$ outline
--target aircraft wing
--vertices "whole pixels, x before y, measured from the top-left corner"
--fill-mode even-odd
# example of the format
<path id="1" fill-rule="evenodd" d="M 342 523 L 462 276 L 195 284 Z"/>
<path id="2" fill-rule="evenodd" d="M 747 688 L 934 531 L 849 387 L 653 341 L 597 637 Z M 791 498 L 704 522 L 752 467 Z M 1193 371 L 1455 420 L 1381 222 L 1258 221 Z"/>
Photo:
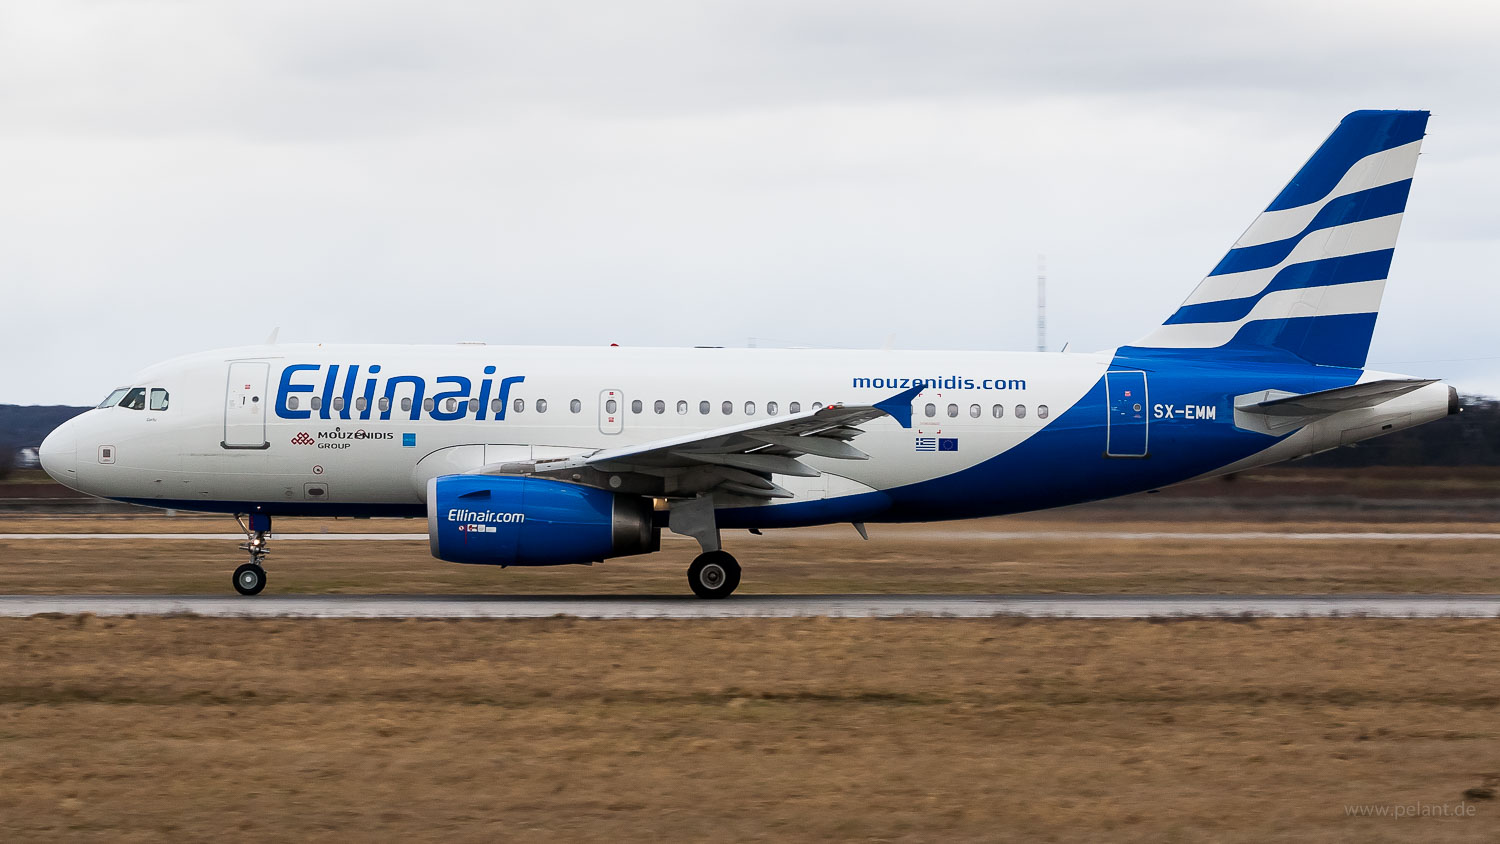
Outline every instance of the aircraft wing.
<path id="1" fill-rule="evenodd" d="M 694 495 L 714 489 L 757 498 L 791 498 L 794 494 L 769 479 L 772 474 L 813 477 L 822 473 L 798 459 L 805 456 L 865 461 L 870 456 L 849 443 L 864 431 L 858 426 L 888 415 L 904 427 L 911 426 L 911 402 L 925 387 L 917 386 L 872 405 L 833 405 L 810 411 L 775 417 L 640 444 L 604 449 L 563 458 L 486 466 L 482 472 L 494 474 L 525 474 L 572 481 L 625 491 L 658 490 L 663 496 Z"/>

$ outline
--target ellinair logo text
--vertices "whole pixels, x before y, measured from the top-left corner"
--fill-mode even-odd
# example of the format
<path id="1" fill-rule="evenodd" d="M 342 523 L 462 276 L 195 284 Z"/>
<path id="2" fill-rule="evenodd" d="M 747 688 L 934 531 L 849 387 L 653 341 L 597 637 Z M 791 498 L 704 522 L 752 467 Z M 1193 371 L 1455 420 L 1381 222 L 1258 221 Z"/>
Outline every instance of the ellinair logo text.
<path id="1" fill-rule="evenodd" d="M 496 533 L 497 529 L 492 525 L 497 524 L 525 523 L 525 514 L 518 512 L 504 512 L 476 511 L 454 507 L 447 512 L 447 522 L 463 522 L 456 527 L 458 531 L 468 533 Z"/>
<path id="2" fill-rule="evenodd" d="M 475 511 L 467 509 L 455 508 L 448 511 L 448 521 L 467 521 L 505 523 L 519 523 L 525 521 L 525 514 L 520 512 L 480 511 Z"/>
<path id="3" fill-rule="evenodd" d="M 365 420 L 451 421 L 465 419 L 504 421 L 512 387 L 526 380 L 523 375 L 494 378 L 496 366 L 484 366 L 480 376 L 443 375 L 432 378 L 409 374 L 383 375 L 381 365 L 335 364 L 291 364 L 282 369 L 274 409 L 279 418 L 293 420 L 318 419 Z"/>

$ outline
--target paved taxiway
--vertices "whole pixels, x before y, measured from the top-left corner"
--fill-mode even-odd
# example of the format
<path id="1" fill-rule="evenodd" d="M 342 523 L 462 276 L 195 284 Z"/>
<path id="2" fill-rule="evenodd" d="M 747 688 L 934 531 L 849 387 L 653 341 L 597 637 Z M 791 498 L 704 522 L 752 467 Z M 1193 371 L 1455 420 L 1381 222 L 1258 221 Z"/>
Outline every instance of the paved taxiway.
<path id="1" fill-rule="evenodd" d="M 434 595 L 351 596 L 341 595 L 255 596 L 84 595 L 80 596 L 0 595 L 0 617 L 91 613 L 99 616 L 188 614 L 217 617 L 384 618 L 542 618 L 556 616 L 605 619 L 654 618 L 670 619 L 839 617 L 872 618 L 912 616 L 972 618 L 1003 616 L 1078 618 L 1261 617 L 1341 617 L 1364 616 L 1403 618 L 1463 617 L 1500 618 L 1500 595 L 1297 595 L 1275 596 L 1225 595 L 840 595 L 737 596 L 724 601 L 706 601 L 687 596 L 498 596 Z"/>
<path id="2" fill-rule="evenodd" d="M 923 542 L 990 540 L 1073 541 L 1084 539 L 1119 541 L 1222 541 L 1253 542 L 1270 540 L 1281 541 L 1474 541 L 1479 540 L 1500 541 L 1500 532 L 1419 532 L 1357 531 L 1335 532 L 1254 531 L 1208 532 L 1046 530 L 1042 531 L 959 531 L 922 536 Z M 0 533 L 0 541 L 113 540 L 162 540 L 237 541 L 245 539 L 243 533 Z M 271 535 L 273 541 L 393 541 L 428 542 L 427 533 L 287 533 Z M 813 537 L 830 533 L 804 529 L 797 532 L 797 537 Z M 687 537 L 664 533 L 663 540 L 692 541 Z"/>

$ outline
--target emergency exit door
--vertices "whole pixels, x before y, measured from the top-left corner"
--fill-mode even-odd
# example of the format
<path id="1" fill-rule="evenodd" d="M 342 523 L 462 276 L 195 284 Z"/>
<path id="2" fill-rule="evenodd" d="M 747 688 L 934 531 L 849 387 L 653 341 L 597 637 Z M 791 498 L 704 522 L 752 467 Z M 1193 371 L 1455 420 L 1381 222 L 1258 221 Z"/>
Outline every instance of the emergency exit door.
<path id="1" fill-rule="evenodd" d="M 226 400 L 222 446 L 229 449 L 262 449 L 270 447 L 266 436 L 266 407 L 268 400 L 266 389 L 270 364 L 263 362 L 230 362 L 226 389 Z"/>
<path id="2" fill-rule="evenodd" d="M 617 390 L 602 390 L 599 397 L 599 413 L 598 422 L 601 433 L 608 434 L 618 434 L 623 430 L 624 406 L 623 394 Z"/>
<path id="3" fill-rule="evenodd" d="M 1105 376 L 1107 397 L 1107 424 L 1106 457 L 1142 458 L 1148 455 L 1149 422 L 1148 418 L 1149 410 L 1146 373 L 1140 371 L 1108 371 Z"/>

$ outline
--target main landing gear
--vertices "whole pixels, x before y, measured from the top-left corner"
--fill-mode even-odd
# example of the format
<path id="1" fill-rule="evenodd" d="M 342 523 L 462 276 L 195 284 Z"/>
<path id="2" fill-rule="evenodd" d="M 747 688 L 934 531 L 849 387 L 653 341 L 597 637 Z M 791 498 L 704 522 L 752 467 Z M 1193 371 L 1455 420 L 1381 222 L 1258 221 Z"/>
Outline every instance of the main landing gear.
<path id="1" fill-rule="evenodd" d="M 734 592 L 741 580 L 741 568 L 733 556 L 721 549 L 700 554 L 688 567 L 688 579 L 691 588 L 698 597 L 708 599 L 726 598 Z"/>
<path id="2" fill-rule="evenodd" d="M 741 580 L 741 567 L 733 556 L 722 550 L 712 499 L 708 496 L 701 496 L 695 499 L 674 502 L 670 510 L 668 528 L 676 533 L 692 537 L 699 542 L 702 553 L 693 560 L 687 571 L 690 588 L 699 598 L 712 599 L 727 598 L 734 592 Z"/>
<path id="3" fill-rule="evenodd" d="M 249 552 L 250 560 L 236 569 L 233 578 L 234 587 L 239 594 L 249 596 L 259 594 L 265 587 L 267 580 L 263 562 L 269 551 L 266 547 L 271 528 L 271 519 L 269 515 L 250 514 L 248 525 L 236 515 L 236 519 L 247 536 L 247 542 L 240 545 L 240 549 Z"/>

